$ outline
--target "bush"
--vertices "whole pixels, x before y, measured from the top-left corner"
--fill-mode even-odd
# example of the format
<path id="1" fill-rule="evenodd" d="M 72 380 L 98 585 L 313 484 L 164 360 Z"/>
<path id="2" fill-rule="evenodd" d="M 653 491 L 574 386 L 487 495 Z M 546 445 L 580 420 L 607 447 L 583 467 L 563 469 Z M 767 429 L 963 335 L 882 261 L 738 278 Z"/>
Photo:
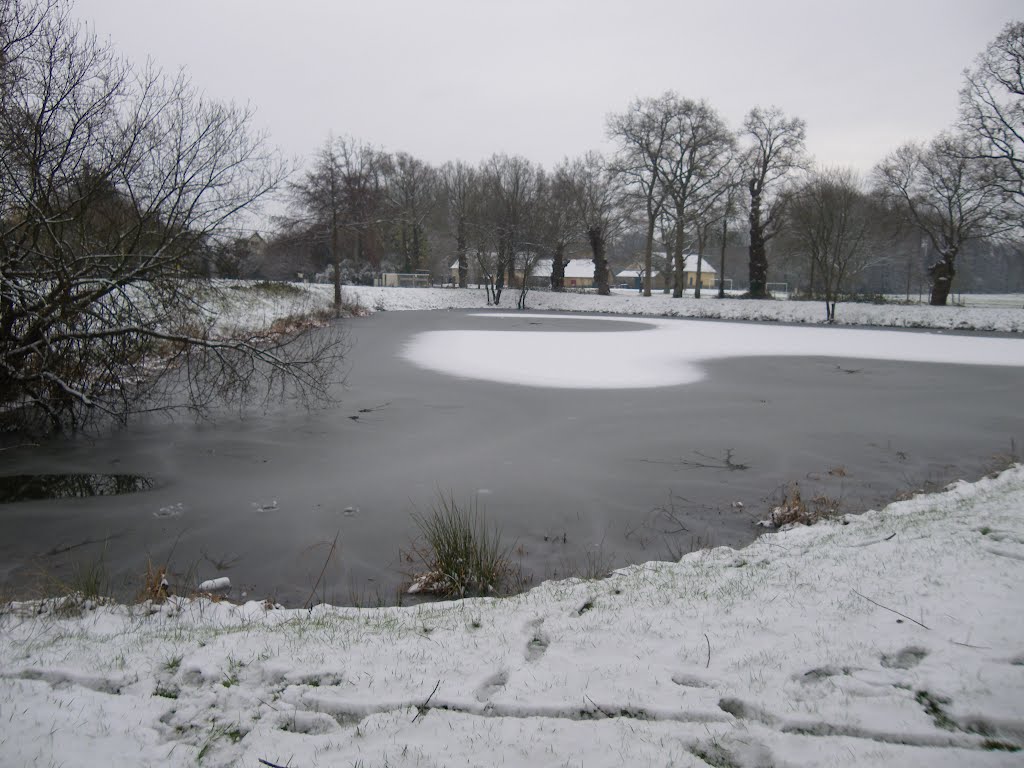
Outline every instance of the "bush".
<path id="1" fill-rule="evenodd" d="M 460 507 L 451 495 L 439 494 L 438 500 L 426 515 L 414 513 L 413 518 L 421 533 L 421 541 L 416 543 L 412 550 L 413 559 L 419 561 L 423 571 L 414 578 L 410 592 L 424 592 L 450 597 L 503 593 L 514 574 L 510 558 L 510 547 L 502 546 L 500 530 L 488 526 L 484 515 L 475 499 L 468 505 Z"/>
<path id="2" fill-rule="evenodd" d="M 819 494 L 807 502 L 802 499 L 798 483 L 794 482 L 784 495 L 782 503 L 772 509 L 770 519 L 771 525 L 777 528 L 792 524 L 811 525 L 821 520 L 836 517 L 840 512 L 840 501 L 836 499 Z"/>
<path id="3" fill-rule="evenodd" d="M 284 297 L 297 297 L 305 295 L 305 291 L 297 286 L 287 282 L 280 282 L 263 280 L 252 285 L 251 290 L 255 292 L 271 296 Z"/>

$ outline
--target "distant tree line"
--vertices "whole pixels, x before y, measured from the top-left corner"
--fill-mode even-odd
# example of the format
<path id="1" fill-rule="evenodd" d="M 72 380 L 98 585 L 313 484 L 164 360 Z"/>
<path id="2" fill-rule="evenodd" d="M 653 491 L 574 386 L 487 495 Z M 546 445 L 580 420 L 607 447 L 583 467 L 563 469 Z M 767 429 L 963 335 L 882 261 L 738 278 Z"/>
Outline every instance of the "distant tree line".
<path id="1" fill-rule="evenodd" d="M 611 281 L 609 260 L 640 267 L 644 296 L 656 287 L 681 297 L 685 254 L 718 255 L 720 277 L 738 272 L 735 257 L 742 248 L 744 275 L 735 279 L 752 299 L 767 297 L 770 277 L 803 296 L 824 299 L 830 319 L 837 299 L 855 292 L 884 293 L 927 291 L 932 304 L 945 305 L 964 257 L 971 258 L 969 289 L 1021 290 L 1021 197 L 1024 138 L 1024 23 L 1008 24 L 965 73 L 959 123 L 927 143 L 908 143 L 885 157 L 865 179 L 851 169 L 818 166 L 807 155 L 805 122 L 774 107 L 754 107 L 734 130 L 707 101 L 684 98 L 673 92 L 637 100 L 607 119 L 607 133 L 616 148 L 608 158 L 590 151 L 548 170 L 522 157 L 496 155 L 474 166 L 455 161 L 436 168 L 403 153 L 392 154 L 350 138 L 328 138 L 300 180 L 290 185 L 292 207 L 268 250 L 280 254 L 302 252 L 302 262 L 317 271 L 333 264 L 334 279 L 358 281 L 381 269 L 408 271 L 426 269 L 447 278 L 451 257 L 457 261 L 458 286 L 465 287 L 471 265 L 499 302 L 503 290 L 537 258 L 553 259 L 551 289 L 564 289 L 560 268 L 568 255 L 589 254 L 594 261 L 596 291 L 607 294 Z"/>

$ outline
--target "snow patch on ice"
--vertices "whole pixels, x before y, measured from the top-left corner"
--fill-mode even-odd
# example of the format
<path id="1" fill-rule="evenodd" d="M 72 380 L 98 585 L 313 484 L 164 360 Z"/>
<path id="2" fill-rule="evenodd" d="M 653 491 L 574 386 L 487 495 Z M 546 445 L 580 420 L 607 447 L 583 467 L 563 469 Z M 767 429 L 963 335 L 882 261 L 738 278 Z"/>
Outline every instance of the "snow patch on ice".
<path id="1" fill-rule="evenodd" d="M 708 361 L 742 357 L 818 357 L 973 365 L 1024 366 L 1024 341 L 1006 338 L 986 338 L 840 328 L 816 328 L 598 316 L 572 317 L 599 322 L 642 324 L 642 329 L 575 332 L 528 330 L 508 322 L 532 318 L 555 322 L 568 319 L 563 315 L 487 313 L 472 316 L 494 320 L 494 330 L 429 331 L 414 335 L 401 354 L 419 367 L 457 377 L 546 388 L 599 389 L 644 388 L 675 386 L 696 382 L 705 376 L 700 364 Z"/>

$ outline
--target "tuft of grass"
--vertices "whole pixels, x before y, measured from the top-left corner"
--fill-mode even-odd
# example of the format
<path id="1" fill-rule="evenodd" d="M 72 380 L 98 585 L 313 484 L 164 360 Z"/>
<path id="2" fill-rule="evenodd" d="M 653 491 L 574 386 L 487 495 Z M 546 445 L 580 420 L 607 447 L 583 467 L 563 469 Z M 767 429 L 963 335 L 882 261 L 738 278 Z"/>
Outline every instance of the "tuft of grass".
<path id="1" fill-rule="evenodd" d="M 1018 752 L 1022 750 L 1018 745 L 1007 742 L 991 739 L 986 739 L 982 744 L 982 749 L 988 751 L 995 751 Z"/>
<path id="2" fill-rule="evenodd" d="M 453 495 L 439 494 L 436 502 L 426 514 L 412 513 L 422 538 L 412 548 L 412 560 L 418 560 L 422 570 L 414 580 L 413 590 L 449 597 L 498 594 L 504 593 L 515 580 L 515 570 L 510 559 L 511 547 L 502 544 L 500 529 L 489 526 L 477 500 L 465 505 L 457 504 Z"/>
<path id="3" fill-rule="evenodd" d="M 793 482 L 785 492 L 781 503 L 772 509 L 770 519 L 773 526 L 777 528 L 791 524 L 812 525 L 820 521 L 838 516 L 840 512 L 841 504 L 840 500 L 820 494 L 814 497 L 808 502 L 802 498 L 798 482 Z"/>
<path id="4" fill-rule="evenodd" d="M 228 660 L 228 670 L 226 676 L 220 681 L 224 688 L 229 688 L 239 683 L 239 671 L 245 667 L 245 663 L 229 655 Z"/>
<path id="5" fill-rule="evenodd" d="M 97 558 L 84 562 L 77 562 L 73 565 L 71 578 L 68 584 L 69 591 L 85 600 L 97 600 L 110 595 L 110 579 L 105 560 L 105 549 Z"/>
<path id="6" fill-rule="evenodd" d="M 169 595 L 169 583 L 167 579 L 167 566 L 155 566 L 148 558 L 145 572 L 143 576 L 143 587 L 139 597 L 140 601 L 150 600 L 155 603 L 162 603 Z"/>
<path id="7" fill-rule="evenodd" d="M 926 690 L 920 690 L 915 693 L 915 699 L 924 709 L 925 713 L 931 717 L 936 727 L 947 730 L 955 730 L 957 727 L 956 723 L 950 718 L 945 709 L 945 705 L 950 703 L 949 699 L 932 693 Z"/>

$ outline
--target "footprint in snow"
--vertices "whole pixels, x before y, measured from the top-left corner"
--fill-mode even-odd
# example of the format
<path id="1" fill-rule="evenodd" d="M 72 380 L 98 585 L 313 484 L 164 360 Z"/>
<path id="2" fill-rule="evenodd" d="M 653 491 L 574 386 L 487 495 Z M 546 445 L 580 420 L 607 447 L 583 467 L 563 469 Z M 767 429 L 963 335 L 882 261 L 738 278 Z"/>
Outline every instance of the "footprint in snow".
<path id="1" fill-rule="evenodd" d="M 894 654 L 882 654 L 881 659 L 881 664 L 883 667 L 896 669 L 910 669 L 918 665 L 928 654 L 927 650 L 916 646 L 909 646 Z"/>
<path id="2" fill-rule="evenodd" d="M 674 684 L 684 687 L 693 688 L 706 688 L 713 687 L 711 683 L 702 679 L 698 676 L 682 672 L 677 672 L 672 675 L 671 679 Z"/>
<path id="3" fill-rule="evenodd" d="M 483 702 L 487 701 L 507 684 L 509 677 L 507 670 L 500 670 L 486 678 L 476 691 L 475 696 L 478 701 Z"/>
<path id="4" fill-rule="evenodd" d="M 527 643 L 525 656 L 528 662 L 535 662 L 545 653 L 549 645 L 550 641 L 547 635 L 540 629 L 544 619 L 539 618 L 527 623 L 527 629 L 532 630 L 530 638 Z"/>

